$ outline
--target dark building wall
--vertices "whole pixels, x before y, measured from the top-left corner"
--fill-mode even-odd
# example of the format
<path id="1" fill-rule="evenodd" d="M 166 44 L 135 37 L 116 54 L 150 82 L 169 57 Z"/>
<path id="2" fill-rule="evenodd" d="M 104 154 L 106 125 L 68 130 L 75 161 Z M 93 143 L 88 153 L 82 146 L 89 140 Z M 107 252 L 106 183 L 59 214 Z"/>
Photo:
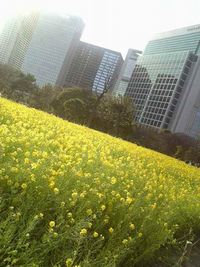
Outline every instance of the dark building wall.
<path id="1" fill-rule="evenodd" d="M 76 20 L 74 20 L 74 25 L 76 29 L 76 33 L 75 31 L 74 34 L 71 44 L 71 45 L 67 53 L 61 69 L 57 79 L 56 84 L 58 86 L 65 86 L 65 81 L 66 73 L 69 73 L 70 69 L 71 71 L 71 66 L 75 57 L 77 53 L 77 49 L 79 49 L 80 40 L 84 27 L 84 23 L 80 19 L 76 24 Z"/>
<path id="2" fill-rule="evenodd" d="M 63 85 L 67 87 L 74 86 L 90 90 L 95 90 L 94 83 L 99 84 L 104 84 L 106 76 L 108 76 L 108 72 L 110 71 L 111 88 L 113 88 L 120 71 L 123 61 L 123 59 L 120 53 L 107 49 L 97 46 L 83 42 L 80 42 L 78 46 L 70 67 L 68 72 L 66 72 L 65 78 L 63 81 Z M 115 62 L 109 59 L 103 60 L 106 58 L 106 54 L 112 55 L 116 58 Z M 101 89 L 97 90 L 99 93 Z"/>
<path id="3" fill-rule="evenodd" d="M 92 91 L 92 86 L 97 72 L 102 58 L 103 56 L 104 51 L 103 49 L 93 45 L 82 42 L 80 42 L 77 48 L 74 58 L 72 62 L 69 70 L 65 78 L 64 85 L 67 86 L 75 86 L 87 89 L 91 89 Z"/>

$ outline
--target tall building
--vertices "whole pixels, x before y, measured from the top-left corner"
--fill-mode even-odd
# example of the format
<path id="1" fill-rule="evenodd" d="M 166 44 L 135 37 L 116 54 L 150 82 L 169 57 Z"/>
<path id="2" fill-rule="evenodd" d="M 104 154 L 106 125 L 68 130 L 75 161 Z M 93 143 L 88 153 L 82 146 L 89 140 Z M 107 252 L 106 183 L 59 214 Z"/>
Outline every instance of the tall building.
<path id="1" fill-rule="evenodd" d="M 0 36 L 0 63 L 4 64 L 8 64 L 18 69 L 20 69 L 22 65 L 25 56 L 32 37 L 33 32 L 37 22 L 38 17 L 38 13 L 34 12 L 30 14 L 22 16 L 12 17 L 7 20 L 4 26 L 4 28 L 1 35 Z"/>
<path id="2" fill-rule="evenodd" d="M 66 15 L 60 16 L 62 15 L 44 13 L 40 15 L 37 25 L 34 32 L 30 43 L 24 60 L 22 66 L 22 71 L 26 73 L 32 73 L 36 78 L 37 84 L 41 86 L 48 83 L 53 84 L 59 84 L 64 74 L 68 69 L 72 61 L 73 57 L 84 27 L 82 20 L 80 18 Z"/>
<path id="3" fill-rule="evenodd" d="M 0 49 L 0 62 L 7 63 L 16 68 L 20 69 L 24 72 L 33 74 L 35 76 L 37 84 L 40 86 L 50 83 L 51 84 L 59 84 L 66 72 L 67 72 L 80 39 L 84 27 L 84 23 L 80 18 L 72 16 L 48 13 L 34 13 L 24 16 L 20 16 L 9 21 L 6 24 L 0 39 L 0 44 L 5 44 Z"/>
<path id="4" fill-rule="evenodd" d="M 192 73 L 190 78 L 187 82 L 185 93 L 181 95 L 181 98 L 179 102 L 177 107 L 176 112 L 174 115 L 173 120 L 170 126 L 171 131 L 184 133 L 195 138 L 199 138 L 200 136 L 200 57 L 198 57 L 196 62 L 193 66 Z"/>
<path id="5" fill-rule="evenodd" d="M 152 127 L 159 129 L 168 129 L 174 132 L 180 132 L 192 135 L 185 127 L 180 125 L 181 119 L 180 107 L 186 111 L 190 105 L 190 107 L 194 105 L 191 97 L 189 103 L 187 100 L 187 105 L 183 104 L 188 98 L 188 94 L 191 96 L 195 96 L 195 91 L 200 90 L 195 87 L 194 78 L 194 72 L 198 72 L 198 57 L 200 54 L 199 43 L 200 45 L 200 25 L 194 25 L 196 26 L 187 27 L 159 34 L 156 35 L 147 45 L 142 56 L 139 57 L 137 64 L 132 74 L 126 93 L 128 97 L 132 98 L 137 110 L 136 115 L 136 120 L 145 126 Z"/>
<path id="6" fill-rule="evenodd" d="M 123 64 L 118 78 L 114 89 L 112 94 L 124 96 L 125 93 L 132 74 L 136 64 L 138 57 L 142 52 L 138 50 L 133 49 L 129 49 L 124 62 Z"/>
<path id="7" fill-rule="evenodd" d="M 123 63 L 123 59 L 120 53 L 84 42 L 80 42 L 69 70 L 66 74 L 65 78 L 62 83 L 62 85 L 67 86 L 75 86 L 88 89 L 95 91 L 100 94 L 104 88 L 105 82 L 109 77 L 111 90 L 113 89 L 122 64 Z"/>

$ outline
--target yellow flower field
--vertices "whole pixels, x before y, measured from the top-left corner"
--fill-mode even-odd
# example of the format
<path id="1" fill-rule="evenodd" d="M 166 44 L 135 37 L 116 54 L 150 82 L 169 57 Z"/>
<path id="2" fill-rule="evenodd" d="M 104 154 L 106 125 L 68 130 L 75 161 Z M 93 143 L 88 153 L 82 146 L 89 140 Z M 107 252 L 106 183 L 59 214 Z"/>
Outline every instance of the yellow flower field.
<path id="1" fill-rule="evenodd" d="M 0 266 L 28 266 L 32 267 L 65 266 L 100 266 L 104 267 L 119 266 L 153 266 L 153 262 L 158 260 L 157 253 L 165 248 L 170 247 L 181 248 L 188 239 L 195 240 L 198 236 L 200 229 L 200 170 L 163 155 L 93 130 L 64 121 L 53 116 L 0 98 L 0 219 Z"/>

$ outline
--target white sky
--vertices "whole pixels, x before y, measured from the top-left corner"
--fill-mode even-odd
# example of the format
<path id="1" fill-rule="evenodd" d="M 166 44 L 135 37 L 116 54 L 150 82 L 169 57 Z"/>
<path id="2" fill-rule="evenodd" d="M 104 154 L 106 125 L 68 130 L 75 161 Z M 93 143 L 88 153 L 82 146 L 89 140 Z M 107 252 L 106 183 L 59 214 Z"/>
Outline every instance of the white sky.
<path id="1" fill-rule="evenodd" d="M 177 28 L 196 24 L 200 24 L 200 0 L 53 0 L 0 0 L 0 28 L 1 28 L 6 17 L 19 11 L 24 12 L 37 7 L 51 11 L 64 12 L 68 14 L 81 16 L 85 23 L 85 28 L 82 36 L 82 40 L 88 42 L 121 52 L 125 57 L 128 48 L 143 49 L 148 41 L 154 33 L 160 32 Z"/>

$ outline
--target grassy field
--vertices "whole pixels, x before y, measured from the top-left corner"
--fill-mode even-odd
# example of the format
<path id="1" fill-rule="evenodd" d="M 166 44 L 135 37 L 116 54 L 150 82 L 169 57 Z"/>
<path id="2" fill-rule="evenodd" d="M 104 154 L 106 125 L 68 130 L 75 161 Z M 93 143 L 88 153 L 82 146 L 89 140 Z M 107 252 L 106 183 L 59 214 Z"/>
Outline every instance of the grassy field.
<path id="1" fill-rule="evenodd" d="M 95 266 L 110 267 L 119 266 L 123 267 L 132 266 L 174 266 L 177 260 L 172 251 L 182 254 L 182 248 L 187 240 L 196 240 L 200 232 L 200 170 L 166 156 L 95 131 L 64 121 L 53 116 L 0 98 L 0 266 L 13 266 L 48 267 L 75 266 L 84 267 Z M 161 265 L 154 265 L 156 261 Z"/>

